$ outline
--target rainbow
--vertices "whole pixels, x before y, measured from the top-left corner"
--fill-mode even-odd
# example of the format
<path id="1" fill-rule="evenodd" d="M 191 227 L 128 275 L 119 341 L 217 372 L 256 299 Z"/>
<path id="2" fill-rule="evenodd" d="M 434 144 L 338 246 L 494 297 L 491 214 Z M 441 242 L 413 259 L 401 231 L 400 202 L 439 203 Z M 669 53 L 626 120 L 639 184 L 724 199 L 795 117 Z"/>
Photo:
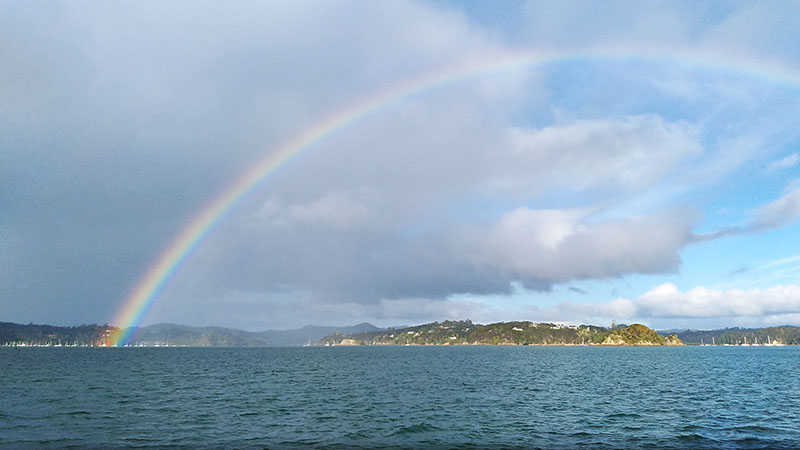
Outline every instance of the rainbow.
<path id="1" fill-rule="evenodd" d="M 273 176 L 303 155 L 318 147 L 320 143 L 372 115 L 404 100 L 452 83 L 489 74 L 535 67 L 559 62 L 580 61 L 620 61 L 666 63 L 748 75 L 767 82 L 795 86 L 800 85 L 800 71 L 777 62 L 750 59 L 735 55 L 670 50 L 654 52 L 646 49 L 626 48 L 610 49 L 579 52 L 528 50 L 498 54 L 482 55 L 425 75 L 399 83 L 351 105 L 309 127 L 260 160 L 217 197 L 183 229 L 138 282 L 124 301 L 111 323 L 120 327 L 110 341 L 118 345 L 128 344 L 134 330 L 143 320 L 160 294 L 194 251 L 212 231 L 221 222 L 246 198 Z"/>

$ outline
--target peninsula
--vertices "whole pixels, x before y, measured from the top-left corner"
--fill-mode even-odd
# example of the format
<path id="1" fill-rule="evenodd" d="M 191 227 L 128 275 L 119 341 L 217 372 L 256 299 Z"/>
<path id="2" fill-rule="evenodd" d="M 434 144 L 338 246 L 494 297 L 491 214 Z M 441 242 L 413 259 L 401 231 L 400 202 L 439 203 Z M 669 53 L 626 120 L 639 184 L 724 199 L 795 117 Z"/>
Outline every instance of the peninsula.
<path id="1" fill-rule="evenodd" d="M 527 321 L 501 322 L 482 325 L 466 320 L 437 322 L 407 328 L 349 334 L 335 333 L 320 340 L 317 344 L 326 346 L 337 345 L 601 345 L 612 346 L 635 345 L 684 345 L 677 335 L 671 334 L 665 337 L 644 325 L 638 324 L 608 328 L 589 325 L 572 326 L 547 323 L 536 323 Z"/>

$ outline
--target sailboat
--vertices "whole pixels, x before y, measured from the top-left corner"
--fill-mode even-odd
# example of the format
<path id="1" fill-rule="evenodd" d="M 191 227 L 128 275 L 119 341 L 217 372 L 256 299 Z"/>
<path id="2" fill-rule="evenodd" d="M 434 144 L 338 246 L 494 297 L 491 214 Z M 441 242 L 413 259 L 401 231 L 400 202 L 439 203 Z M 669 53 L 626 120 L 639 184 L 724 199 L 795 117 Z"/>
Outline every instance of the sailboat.
<path id="1" fill-rule="evenodd" d="M 772 341 L 768 334 L 767 341 L 768 343 L 764 345 L 773 346 L 784 346 L 787 345 L 783 343 L 778 341 L 779 340 Z"/>

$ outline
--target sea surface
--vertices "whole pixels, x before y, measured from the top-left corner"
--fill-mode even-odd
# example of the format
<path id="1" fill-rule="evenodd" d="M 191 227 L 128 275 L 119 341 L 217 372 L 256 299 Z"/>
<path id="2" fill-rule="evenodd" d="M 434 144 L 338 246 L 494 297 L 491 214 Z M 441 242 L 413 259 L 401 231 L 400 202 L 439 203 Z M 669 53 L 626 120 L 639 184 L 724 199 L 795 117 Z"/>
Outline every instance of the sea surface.
<path id="1" fill-rule="evenodd" d="M 265 348 L 255 349 L 179 348 L 0 348 L 0 448 L 310 448 L 649 448 L 770 448 L 800 448 L 800 347 L 398 347 Z"/>

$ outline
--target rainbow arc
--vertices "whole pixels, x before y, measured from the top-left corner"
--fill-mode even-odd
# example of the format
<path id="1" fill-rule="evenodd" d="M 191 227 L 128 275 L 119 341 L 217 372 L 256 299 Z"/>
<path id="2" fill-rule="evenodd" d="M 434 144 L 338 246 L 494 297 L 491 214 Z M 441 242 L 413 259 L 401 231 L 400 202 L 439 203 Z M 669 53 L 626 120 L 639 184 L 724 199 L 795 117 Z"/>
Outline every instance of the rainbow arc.
<path id="1" fill-rule="evenodd" d="M 800 71 L 773 61 L 754 60 L 739 56 L 691 51 L 654 51 L 632 48 L 611 48 L 589 52 L 549 51 L 522 51 L 487 55 L 470 59 L 428 74 L 396 84 L 354 103 L 307 128 L 279 147 L 271 151 L 241 176 L 193 218 L 153 263 L 126 298 L 111 323 L 121 327 L 110 341 L 120 346 L 129 343 L 133 331 L 144 319 L 171 279 L 207 236 L 245 199 L 294 160 L 318 147 L 321 142 L 381 111 L 406 99 L 464 80 L 508 71 L 530 69 L 549 64 L 574 61 L 605 61 L 666 63 L 748 75 L 767 82 L 784 84 L 795 87 L 800 85 Z"/>

